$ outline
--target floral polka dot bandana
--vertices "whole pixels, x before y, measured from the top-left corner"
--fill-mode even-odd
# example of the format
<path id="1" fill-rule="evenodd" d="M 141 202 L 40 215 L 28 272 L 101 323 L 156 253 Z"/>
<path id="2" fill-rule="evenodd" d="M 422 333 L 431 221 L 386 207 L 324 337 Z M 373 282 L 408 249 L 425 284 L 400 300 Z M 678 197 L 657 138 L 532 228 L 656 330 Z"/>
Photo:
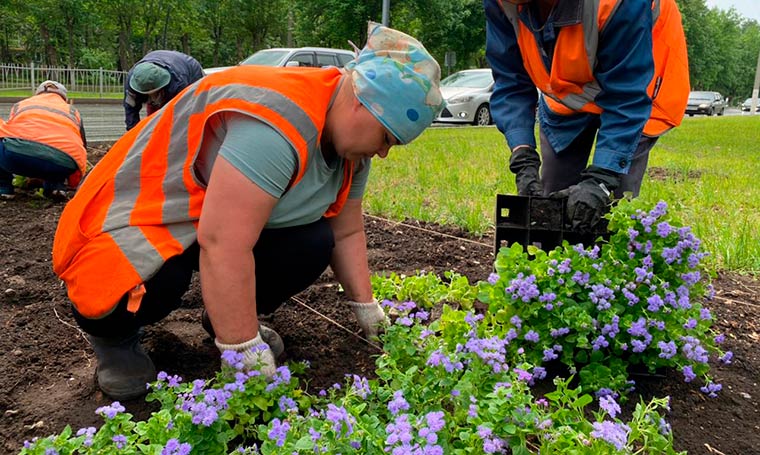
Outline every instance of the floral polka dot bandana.
<path id="1" fill-rule="evenodd" d="M 355 59 L 347 64 L 346 68 L 351 76 L 355 94 L 362 104 L 392 133 L 401 144 L 409 143 L 423 132 L 432 122 L 443 107 L 443 100 L 439 89 L 440 79 L 440 68 L 437 62 L 415 38 L 377 23 L 369 22 L 368 42 Z"/>

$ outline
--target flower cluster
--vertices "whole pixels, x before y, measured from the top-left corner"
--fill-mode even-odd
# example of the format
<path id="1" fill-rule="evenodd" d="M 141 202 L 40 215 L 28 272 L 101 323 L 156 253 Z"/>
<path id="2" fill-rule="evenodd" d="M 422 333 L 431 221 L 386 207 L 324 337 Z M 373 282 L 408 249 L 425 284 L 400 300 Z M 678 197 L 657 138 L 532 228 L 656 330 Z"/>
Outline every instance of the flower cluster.
<path id="1" fill-rule="evenodd" d="M 505 339 L 517 338 L 510 346 L 510 357 L 523 348 L 528 360 L 536 364 L 559 361 L 567 365 L 571 371 L 579 370 L 582 386 L 588 390 L 611 389 L 622 392 L 630 387 L 627 365 L 642 364 L 652 372 L 663 366 L 681 369 L 687 382 L 701 377 L 705 384 L 703 391 L 713 397 L 720 388 L 708 374 L 710 358 L 730 361 L 733 354 L 719 350 L 712 327 L 712 314 L 702 303 L 712 297 L 712 289 L 705 281 L 706 274 L 701 265 L 706 253 L 701 250 L 701 244 L 688 227 L 681 227 L 668 216 L 667 203 L 660 202 L 648 212 L 640 208 L 641 202 L 624 200 L 611 212 L 609 226 L 611 234 L 608 241 L 587 247 L 567 244 L 547 253 L 531 246 L 526 252 L 516 244 L 499 252 L 495 266 L 497 273 L 480 284 L 479 300 L 489 304 L 488 318 L 503 322 L 501 336 Z"/>

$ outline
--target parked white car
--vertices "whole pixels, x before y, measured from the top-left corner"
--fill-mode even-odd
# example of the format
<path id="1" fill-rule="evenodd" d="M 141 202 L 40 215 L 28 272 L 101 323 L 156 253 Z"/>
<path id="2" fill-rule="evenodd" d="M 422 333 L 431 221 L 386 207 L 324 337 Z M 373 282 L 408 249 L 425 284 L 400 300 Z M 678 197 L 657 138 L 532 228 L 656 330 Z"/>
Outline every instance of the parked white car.
<path id="1" fill-rule="evenodd" d="M 490 108 L 490 97 L 493 91 L 494 82 L 491 69 L 473 69 L 456 72 L 441 81 L 441 92 L 445 102 L 445 107 L 441 113 L 434 122 L 461 123 L 468 123 L 483 126 L 492 124 Z"/>
<path id="2" fill-rule="evenodd" d="M 303 47 L 301 48 L 276 48 L 260 50 L 243 60 L 237 65 L 258 65 L 280 67 L 320 67 L 331 66 L 342 67 L 355 57 L 354 52 L 348 50 L 328 48 L 312 47 Z M 204 69 L 205 74 L 212 74 L 232 67 L 230 65 L 225 67 L 216 67 Z"/>

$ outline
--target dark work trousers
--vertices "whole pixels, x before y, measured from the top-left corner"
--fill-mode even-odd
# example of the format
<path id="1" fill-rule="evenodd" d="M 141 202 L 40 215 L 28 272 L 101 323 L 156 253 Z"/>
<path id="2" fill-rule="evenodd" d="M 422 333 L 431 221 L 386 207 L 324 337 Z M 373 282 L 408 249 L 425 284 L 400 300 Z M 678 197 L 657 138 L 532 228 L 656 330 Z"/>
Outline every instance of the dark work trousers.
<path id="1" fill-rule="evenodd" d="M 545 195 L 567 188 L 580 182 L 581 172 L 587 167 L 591 151 L 598 128 L 596 124 L 584 130 L 565 150 L 557 154 L 542 130 L 540 134 L 541 152 L 542 157 L 541 178 Z M 632 158 L 628 174 L 622 175 L 621 183 L 614 193 L 616 198 L 622 198 L 625 192 L 631 192 L 634 198 L 638 196 L 647 166 L 650 151 L 657 141 L 658 137 L 649 137 L 642 135 Z"/>
<path id="2" fill-rule="evenodd" d="M 253 251 L 256 265 L 256 303 L 258 314 L 269 314 L 294 295 L 300 292 L 316 281 L 329 264 L 334 246 L 334 233 L 325 218 L 307 225 L 276 229 L 264 229 Z M 128 312 L 126 294 L 111 313 L 100 319 L 89 319 L 79 314 L 72 305 L 74 317 L 81 328 L 91 335 L 103 337 L 118 337 L 133 333 L 140 327 L 160 321 L 180 306 L 182 297 L 189 287 L 193 271 L 198 270 L 200 249 L 197 241 L 181 255 L 168 259 L 156 275 L 144 283 L 146 290 L 137 313 Z"/>
<path id="3" fill-rule="evenodd" d="M 64 182 L 71 174 L 77 170 L 76 164 L 72 158 L 71 162 L 71 166 L 64 166 L 33 156 L 17 153 L 7 149 L 3 146 L 2 139 L 0 139 L 0 193 L 9 194 L 13 194 L 13 188 L 12 184 L 13 174 L 19 175 L 27 177 L 39 178 L 44 180 L 43 189 L 50 191 L 64 188 Z"/>

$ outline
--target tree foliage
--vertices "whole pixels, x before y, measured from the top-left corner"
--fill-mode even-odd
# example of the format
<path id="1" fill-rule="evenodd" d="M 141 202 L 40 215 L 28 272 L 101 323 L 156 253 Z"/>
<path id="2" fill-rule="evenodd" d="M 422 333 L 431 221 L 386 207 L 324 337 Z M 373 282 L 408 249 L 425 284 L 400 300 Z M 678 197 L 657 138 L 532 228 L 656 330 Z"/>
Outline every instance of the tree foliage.
<path id="1" fill-rule="evenodd" d="M 382 1 L 358 2 L 343 0 L 312 0 L 305 2 L 289 0 L 0 0 L 0 62 L 29 63 L 73 67 L 94 67 L 126 70 L 147 52 L 156 49 L 174 49 L 193 55 L 206 67 L 232 65 L 259 49 L 280 46 L 317 46 L 350 48 L 349 40 L 360 47 L 366 42 L 367 20 L 382 21 Z M 760 24 L 742 17 L 734 10 L 724 11 L 708 8 L 704 0 L 677 0 L 682 13 L 687 39 L 693 89 L 715 90 L 732 97 L 745 98 L 751 92 L 757 55 L 760 50 Z M 444 73 L 461 69 L 484 66 L 485 24 L 481 0 L 392 0 L 390 10 L 390 25 L 419 38 L 442 65 Z M 444 66 L 446 52 L 456 55 L 456 64 Z"/>

